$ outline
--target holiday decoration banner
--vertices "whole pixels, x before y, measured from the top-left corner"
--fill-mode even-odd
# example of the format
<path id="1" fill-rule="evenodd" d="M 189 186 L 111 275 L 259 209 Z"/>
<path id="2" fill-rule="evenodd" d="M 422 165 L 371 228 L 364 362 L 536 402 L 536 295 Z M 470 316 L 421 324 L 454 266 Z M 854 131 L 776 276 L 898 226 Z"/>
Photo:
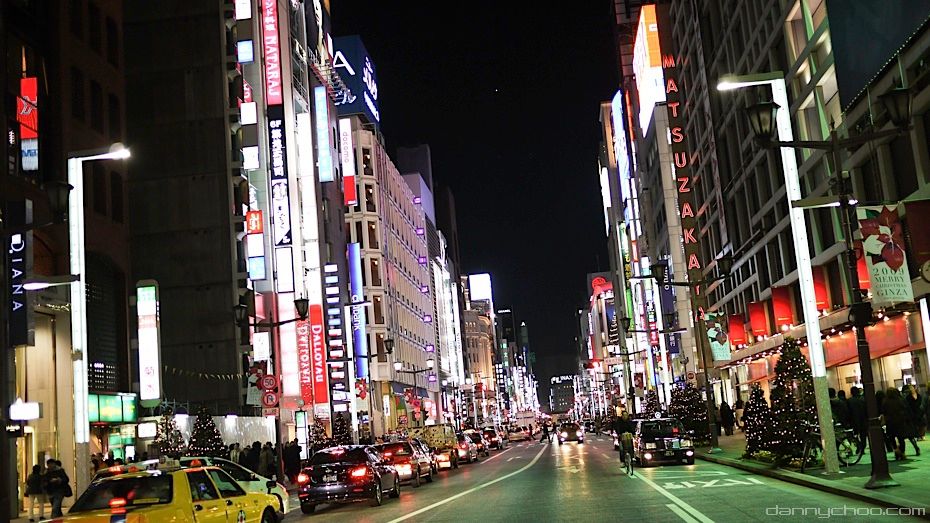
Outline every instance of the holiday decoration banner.
<path id="1" fill-rule="evenodd" d="M 897 205 L 883 205 L 874 207 L 861 206 L 857 208 L 857 217 L 862 237 L 862 252 L 865 259 L 871 285 L 872 303 L 876 306 L 892 305 L 901 302 L 912 302 L 914 298 L 910 275 L 907 267 L 903 227 L 899 214 Z"/>
<path id="2" fill-rule="evenodd" d="M 722 313 L 705 313 L 705 323 L 708 337 L 714 361 L 729 361 L 731 358 L 731 351 L 726 322 L 726 315 Z"/>

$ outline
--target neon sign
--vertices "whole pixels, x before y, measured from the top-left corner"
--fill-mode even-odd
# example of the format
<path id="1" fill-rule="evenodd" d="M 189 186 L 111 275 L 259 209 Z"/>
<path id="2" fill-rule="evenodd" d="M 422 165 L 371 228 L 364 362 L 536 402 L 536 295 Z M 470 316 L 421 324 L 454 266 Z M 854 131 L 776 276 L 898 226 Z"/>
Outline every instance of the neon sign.
<path id="1" fill-rule="evenodd" d="M 277 10 L 277 0 L 263 0 L 263 10 L 262 21 L 264 41 L 266 98 L 268 106 L 283 104 L 281 81 L 281 70 L 279 40 Z"/>

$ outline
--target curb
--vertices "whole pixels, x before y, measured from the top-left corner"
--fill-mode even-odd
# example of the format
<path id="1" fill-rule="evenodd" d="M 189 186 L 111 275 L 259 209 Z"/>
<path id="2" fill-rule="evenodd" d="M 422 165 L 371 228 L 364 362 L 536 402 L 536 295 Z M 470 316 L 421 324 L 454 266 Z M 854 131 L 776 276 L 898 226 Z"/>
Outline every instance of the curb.
<path id="1" fill-rule="evenodd" d="M 777 470 L 763 465 L 752 464 L 730 458 L 722 458 L 704 453 L 697 453 L 696 457 L 703 460 L 751 472 L 756 474 L 837 495 L 890 508 L 908 509 L 921 508 L 926 509 L 927 513 L 920 518 L 930 521 L 930 506 L 894 496 L 876 493 L 866 493 L 836 486 L 815 480 L 806 475 L 788 471 Z"/>

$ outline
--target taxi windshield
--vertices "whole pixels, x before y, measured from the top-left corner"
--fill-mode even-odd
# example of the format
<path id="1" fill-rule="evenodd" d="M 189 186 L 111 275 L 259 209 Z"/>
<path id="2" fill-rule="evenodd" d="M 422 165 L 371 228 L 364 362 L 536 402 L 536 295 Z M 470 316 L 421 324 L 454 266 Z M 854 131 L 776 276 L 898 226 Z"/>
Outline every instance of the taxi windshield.
<path id="1" fill-rule="evenodd" d="M 681 425 L 677 420 L 667 420 L 652 420 L 643 422 L 642 427 L 642 435 L 652 437 L 679 437 L 684 435 Z"/>
<path id="2" fill-rule="evenodd" d="M 172 499 L 172 476 L 163 474 L 153 474 L 151 475 L 117 478 L 100 481 L 89 486 L 72 507 L 70 513 L 82 512 L 120 507 L 134 507 L 159 504 L 169 504 Z"/>

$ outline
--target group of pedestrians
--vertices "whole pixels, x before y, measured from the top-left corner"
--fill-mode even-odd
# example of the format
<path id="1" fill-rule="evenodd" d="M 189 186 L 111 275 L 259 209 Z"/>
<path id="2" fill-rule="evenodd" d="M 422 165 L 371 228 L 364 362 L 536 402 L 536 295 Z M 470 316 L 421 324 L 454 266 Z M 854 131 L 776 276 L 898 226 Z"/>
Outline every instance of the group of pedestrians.
<path id="1" fill-rule="evenodd" d="M 36 508 L 39 508 L 39 519 L 45 519 L 45 504 L 48 500 L 51 504 L 51 517 L 59 517 L 63 515 L 61 507 L 64 499 L 73 495 L 69 477 L 61 466 L 61 462 L 55 459 L 48 459 L 45 468 L 38 464 L 34 465 L 32 471 L 26 479 L 24 494 L 30 501 L 29 522 L 36 521 L 35 516 Z"/>
<path id="2" fill-rule="evenodd" d="M 920 394 L 913 384 L 906 384 L 899 390 L 895 388 L 889 388 L 885 391 L 878 390 L 875 395 L 879 413 L 884 427 L 884 443 L 886 451 L 895 453 L 896 460 L 906 459 L 906 442 L 910 441 L 916 455 L 920 455 L 920 449 L 917 443 L 917 439 L 923 439 L 930 416 L 930 402 L 926 396 Z M 844 391 L 829 390 L 831 409 L 835 422 L 851 429 L 857 437 L 860 452 L 865 446 L 868 438 L 868 419 L 865 400 L 859 387 L 851 387 L 851 397 L 847 398 Z"/>
<path id="3" fill-rule="evenodd" d="M 279 445 L 267 442 L 263 445 L 257 441 L 250 445 L 240 446 L 239 442 L 229 445 L 228 459 L 245 467 L 263 476 L 270 478 L 277 476 L 277 460 Z M 292 483 L 296 482 L 296 479 L 300 472 L 301 466 L 301 456 L 302 448 L 298 443 L 297 439 L 288 442 L 281 448 L 284 470 L 285 474 Z"/>

